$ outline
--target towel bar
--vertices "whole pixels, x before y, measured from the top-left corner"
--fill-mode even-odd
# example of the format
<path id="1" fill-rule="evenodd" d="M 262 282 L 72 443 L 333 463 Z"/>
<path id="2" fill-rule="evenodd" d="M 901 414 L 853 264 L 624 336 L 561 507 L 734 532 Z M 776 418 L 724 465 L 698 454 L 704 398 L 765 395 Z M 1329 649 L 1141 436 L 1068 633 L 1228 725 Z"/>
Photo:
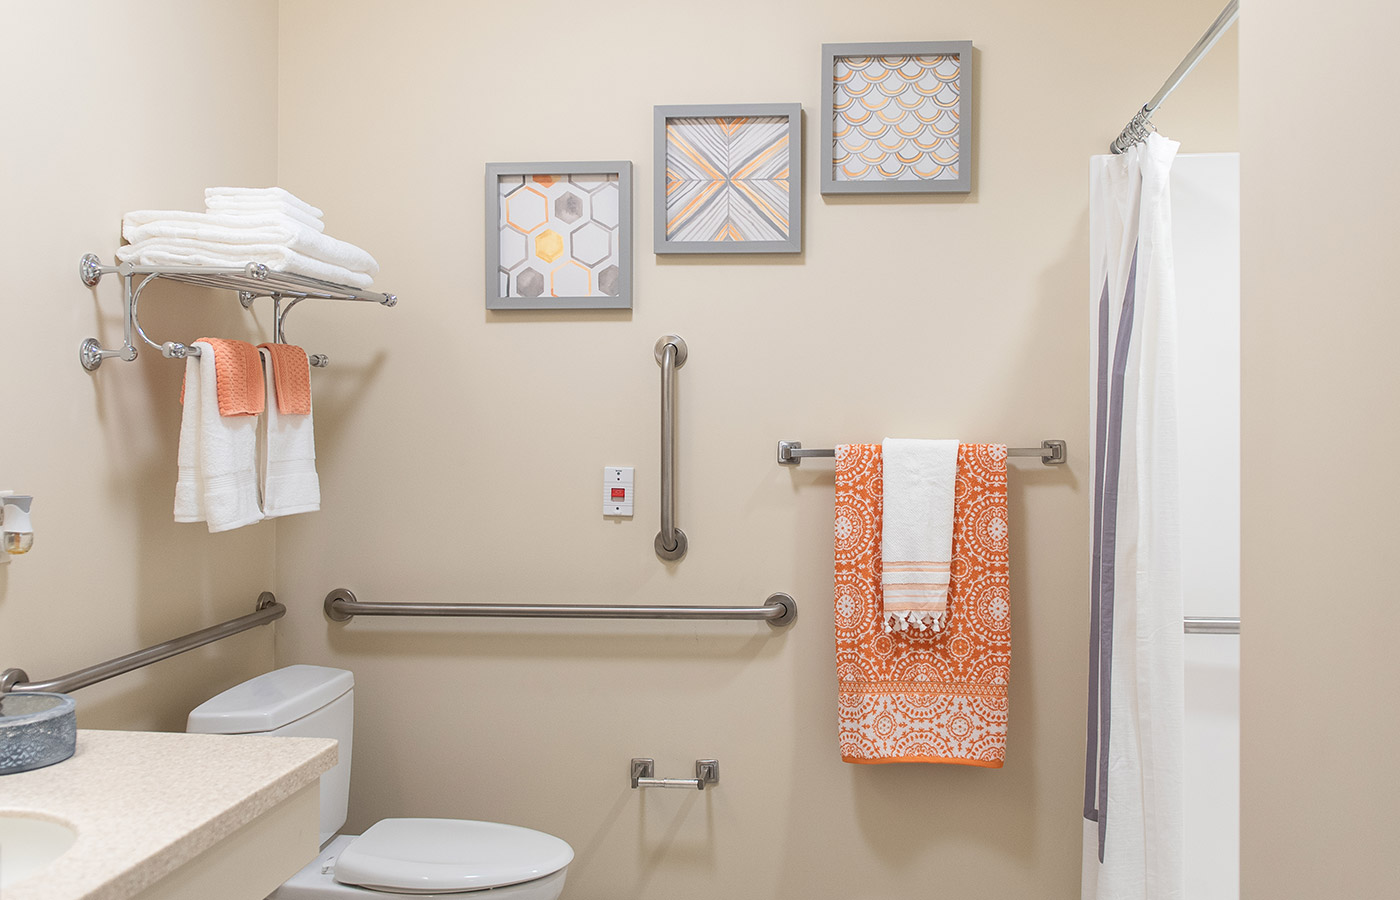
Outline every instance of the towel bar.
<path id="1" fill-rule="evenodd" d="M 1050 439 L 1042 441 L 1040 448 L 1008 448 L 1007 452 L 1009 457 L 1035 457 L 1040 459 L 1044 465 L 1064 465 L 1067 461 L 1067 442 L 1063 440 Z M 800 466 L 801 458 L 831 458 L 835 456 L 835 449 L 803 449 L 800 441 L 778 441 L 777 461 L 781 465 Z"/>

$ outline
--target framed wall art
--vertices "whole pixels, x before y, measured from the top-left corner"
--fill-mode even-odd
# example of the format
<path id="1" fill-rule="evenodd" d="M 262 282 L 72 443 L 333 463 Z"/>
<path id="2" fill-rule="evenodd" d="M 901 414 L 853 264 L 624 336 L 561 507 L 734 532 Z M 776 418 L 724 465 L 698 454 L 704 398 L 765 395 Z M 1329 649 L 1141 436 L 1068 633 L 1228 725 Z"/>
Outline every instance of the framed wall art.
<path id="1" fill-rule="evenodd" d="M 630 309 L 632 302 L 632 169 L 630 161 L 491 163 L 486 165 L 486 305 L 488 309 Z"/>
<path id="2" fill-rule="evenodd" d="M 801 107 L 799 103 L 656 106 L 654 112 L 654 252 L 658 254 L 705 253 L 795 253 L 801 251 Z"/>
<path id="3" fill-rule="evenodd" d="M 821 193 L 968 193 L 971 189 L 971 132 L 972 42 L 966 41 L 823 44 L 823 88 Z"/>

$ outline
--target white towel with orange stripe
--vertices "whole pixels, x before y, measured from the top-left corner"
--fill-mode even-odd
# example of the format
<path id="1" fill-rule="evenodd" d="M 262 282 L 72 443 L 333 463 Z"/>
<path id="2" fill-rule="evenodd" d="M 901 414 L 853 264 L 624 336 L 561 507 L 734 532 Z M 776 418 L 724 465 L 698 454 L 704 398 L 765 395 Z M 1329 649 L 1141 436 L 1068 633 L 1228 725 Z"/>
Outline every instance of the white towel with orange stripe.
<path id="1" fill-rule="evenodd" d="M 951 440 L 884 439 L 883 444 L 882 584 L 883 602 L 882 616 L 885 633 L 909 631 L 940 631 L 946 621 L 953 538 L 954 502 L 959 441 Z"/>

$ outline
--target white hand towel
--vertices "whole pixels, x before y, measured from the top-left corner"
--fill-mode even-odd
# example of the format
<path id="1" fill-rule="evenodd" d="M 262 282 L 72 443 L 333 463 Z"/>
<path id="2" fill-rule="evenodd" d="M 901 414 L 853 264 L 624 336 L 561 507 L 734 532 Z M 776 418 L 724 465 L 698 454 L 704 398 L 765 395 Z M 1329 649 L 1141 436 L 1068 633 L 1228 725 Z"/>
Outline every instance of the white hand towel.
<path id="1" fill-rule="evenodd" d="M 205 521 L 204 485 L 200 463 L 200 439 L 202 427 L 202 395 L 200 375 L 200 357 L 188 356 L 186 366 L 181 423 L 177 455 L 177 478 L 174 501 L 174 521 L 184 523 Z"/>
<path id="2" fill-rule="evenodd" d="M 213 348 L 207 342 L 195 341 L 202 356 L 188 359 L 178 467 L 175 514 L 176 522 L 206 521 L 210 532 L 221 532 L 257 522 L 263 518 L 259 505 L 256 455 L 257 443 L 257 416 L 220 416 Z M 196 436 L 189 440 L 186 435 L 192 429 Z M 193 451 L 193 466 L 186 451 Z M 197 421 L 197 429 L 185 428 Z"/>
<path id="3" fill-rule="evenodd" d="M 940 631 L 946 619 L 951 560 L 958 440 L 929 441 L 886 438 L 882 444 L 883 470 L 882 558 L 883 623 L 886 633 L 910 629 Z"/>
<path id="4" fill-rule="evenodd" d="M 278 224 L 246 228 L 233 217 L 212 213 L 182 212 L 179 216 L 154 220 L 139 224 L 129 216 L 123 218 L 123 237 L 133 245 L 151 239 L 173 239 L 190 240 L 212 245 L 278 244 L 309 258 L 372 276 L 379 271 L 379 266 L 372 256 L 359 247 L 318 232 L 292 219 L 284 219 Z M 223 252 L 232 252 L 231 248 L 216 248 Z"/>
<path id="5" fill-rule="evenodd" d="M 118 261 L 151 266 L 194 266 L 198 265 L 240 268 L 251 262 L 266 264 L 272 269 L 358 288 L 368 288 L 374 283 L 371 276 L 307 257 L 281 245 L 270 244 L 222 245 L 175 239 L 154 239 L 137 244 L 123 245 L 116 250 Z"/>
<path id="6" fill-rule="evenodd" d="M 229 187 L 213 187 L 205 189 L 206 203 L 215 198 L 233 198 L 241 200 L 276 200 L 297 207 L 313 217 L 320 218 L 324 215 L 321 210 L 302 200 L 291 193 L 279 187 L 257 188 Z"/>
<path id="7" fill-rule="evenodd" d="M 206 202 L 206 212 L 233 215 L 258 215 L 274 213 L 286 216 L 308 226 L 319 232 L 323 232 L 325 228 L 323 221 L 300 208 L 277 200 L 246 200 L 235 197 L 214 197 Z"/>
<path id="8" fill-rule="evenodd" d="M 263 513 L 268 518 L 316 511 L 320 509 L 319 481 L 315 468 L 314 432 L 312 415 L 290 415 L 279 412 L 272 359 L 268 348 L 259 348 L 266 387 L 265 420 L 260 430 L 260 456 L 262 481 Z"/>

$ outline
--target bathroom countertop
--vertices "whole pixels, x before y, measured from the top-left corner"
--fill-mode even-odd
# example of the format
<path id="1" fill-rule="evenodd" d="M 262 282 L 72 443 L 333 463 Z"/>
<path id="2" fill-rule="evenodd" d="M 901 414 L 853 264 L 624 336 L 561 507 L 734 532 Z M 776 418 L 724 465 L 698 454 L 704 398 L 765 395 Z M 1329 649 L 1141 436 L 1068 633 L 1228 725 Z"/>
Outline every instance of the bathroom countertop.
<path id="1" fill-rule="evenodd" d="M 78 730 L 76 754 L 67 761 L 32 771 L 0 776 L 0 812 L 31 812 L 76 826 L 78 838 L 68 852 L 34 876 L 6 888 L 3 900 L 124 900 L 135 895 L 315 781 L 337 761 L 337 741 L 314 738 Z"/>

